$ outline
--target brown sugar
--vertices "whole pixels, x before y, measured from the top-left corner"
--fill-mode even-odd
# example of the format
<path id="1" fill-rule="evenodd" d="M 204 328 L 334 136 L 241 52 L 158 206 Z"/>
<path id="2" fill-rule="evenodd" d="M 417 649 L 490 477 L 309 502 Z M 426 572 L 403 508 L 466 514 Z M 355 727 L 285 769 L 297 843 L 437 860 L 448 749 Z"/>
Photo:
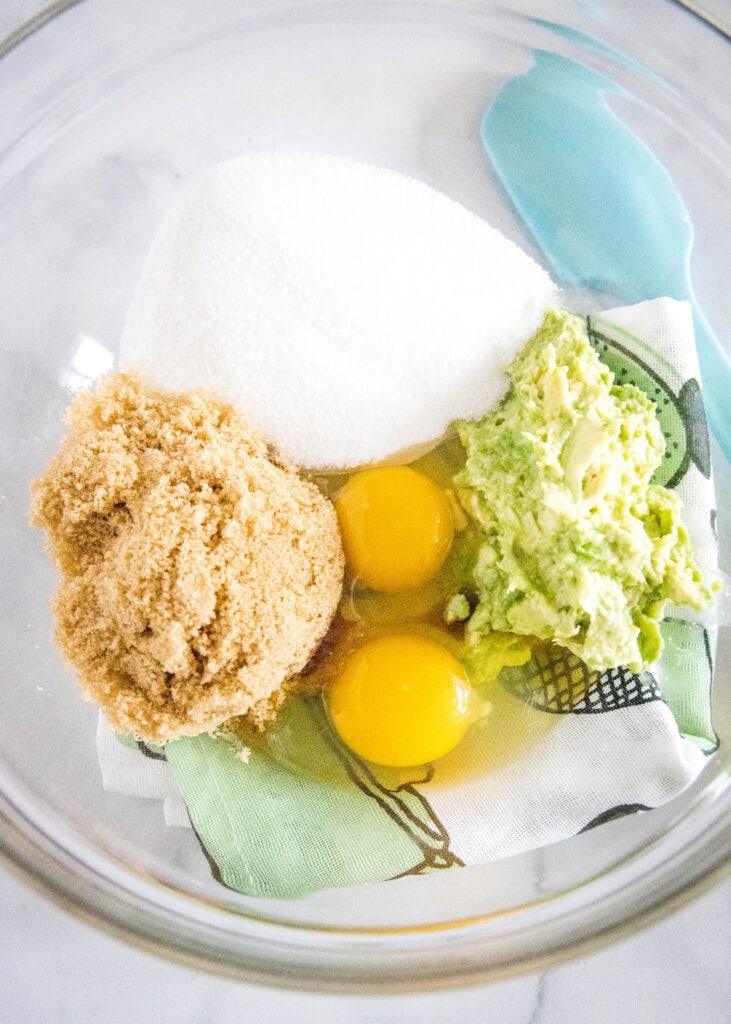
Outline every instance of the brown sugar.
<path id="1" fill-rule="evenodd" d="M 245 715 L 258 726 L 274 715 L 288 680 L 303 668 L 325 634 L 335 613 L 342 586 L 343 556 L 334 508 L 318 489 L 272 453 L 236 410 L 205 393 L 168 393 L 148 387 L 135 375 L 111 374 L 94 391 L 79 394 L 68 412 L 69 431 L 43 477 L 33 483 L 31 519 L 48 531 L 50 550 L 63 575 L 55 598 L 56 636 L 63 653 L 78 671 L 84 693 L 101 706 L 112 727 L 153 743 L 211 730 L 233 715 Z"/>

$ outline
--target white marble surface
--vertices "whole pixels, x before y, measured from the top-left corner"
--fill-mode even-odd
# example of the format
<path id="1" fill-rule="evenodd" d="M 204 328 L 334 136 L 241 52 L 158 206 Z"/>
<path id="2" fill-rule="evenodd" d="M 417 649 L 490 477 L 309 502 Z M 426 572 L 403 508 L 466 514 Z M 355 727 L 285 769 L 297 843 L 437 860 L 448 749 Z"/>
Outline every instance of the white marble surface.
<path id="1" fill-rule="evenodd" d="M 727 968 L 731 943 L 731 879 L 722 884 L 684 910 L 632 938 L 602 952 L 544 973 L 463 991 L 426 993 L 412 996 L 364 997 L 325 996 L 259 989 L 180 968 L 129 948 L 73 919 L 6 873 L 0 872 L 0 1021 L 4 1024 L 124 1024 L 147 1019 L 159 1024 L 241 1024 L 244 1020 L 267 1024 L 291 1021 L 301 1024 L 449 1024 L 453 1021 L 463 1024 L 636 1024 L 727 1024 L 731 1002 L 731 976 Z"/>
<path id="2" fill-rule="evenodd" d="M 74 919 L 0 868 L 0 1024 L 67 1024 L 118 1024 L 149 1019 L 159 1024 L 226 1024 L 249 1019 L 266 1023 L 294 1019 L 300 1024 L 342 1022 L 461 1021 L 497 1021 L 501 1024 L 650 1024 L 658 1021 L 724 1024 L 730 1019 L 731 985 L 727 959 L 731 943 L 731 880 L 727 880 L 681 911 L 628 940 L 548 972 L 460 992 L 442 992 L 403 997 L 335 997 L 257 989 L 174 966 L 126 946 Z M 39 8 L 32 0 L 2 0 L 0 7 L 0 39 Z M 729 0 L 707 0 L 704 7 L 729 18 Z"/>

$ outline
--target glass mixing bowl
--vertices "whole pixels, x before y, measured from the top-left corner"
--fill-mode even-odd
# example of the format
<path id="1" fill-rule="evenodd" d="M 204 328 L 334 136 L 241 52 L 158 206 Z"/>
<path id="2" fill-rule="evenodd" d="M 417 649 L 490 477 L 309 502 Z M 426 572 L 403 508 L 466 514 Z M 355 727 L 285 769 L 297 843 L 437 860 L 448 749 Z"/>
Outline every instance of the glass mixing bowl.
<path id="1" fill-rule="evenodd" d="M 665 807 L 499 863 L 281 902 L 244 898 L 216 884 L 191 833 L 161 825 L 159 805 L 102 791 L 95 751 L 96 709 L 83 702 L 53 643 L 49 601 L 55 581 L 40 534 L 27 526 L 28 482 L 43 469 L 60 436 L 70 386 L 106 368 L 116 350 L 122 323 L 152 232 L 180 191 L 214 162 L 252 151 L 305 149 L 344 154 L 414 174 L 482 215 L 540 259 L 478 145 L 479 117 L 503 80 L 529 68 L 535 46 L 575 57 L 623 85 L 622 117 L 669 168 L 689 207 L 697 236 L 691 264 L 699 298 L 719 337 L 731 346 L 728 239 L 731 235 L 728 52 L 724 36 L 674 2 L 527 0 L 515 2 L 219 0 L 187 5 L 174 0 L 129 0 L 113 3 L 61 4 L 0 47 L 0 193 L 2 346 L 1 452 L 3 712 L 0 716 L 0 845 L 9 861 L 65 906 L 115 934 L 190 965 L 271 984 L 359 990 L 465 984 L 544 965 L 636 928 L 716 879 L 726 857 L 729 837 L 729 636 L 722 628 L 715 685 L 716 723 L 722 746 L 693 786 Z M 731 472 L 714 448 L 722 565 L 729 563 Z M 534 19 L 545 19 L 600 39 L 600 46 Z M 617 61 L 608 46 L 626 54 L 630 62 Z"/>

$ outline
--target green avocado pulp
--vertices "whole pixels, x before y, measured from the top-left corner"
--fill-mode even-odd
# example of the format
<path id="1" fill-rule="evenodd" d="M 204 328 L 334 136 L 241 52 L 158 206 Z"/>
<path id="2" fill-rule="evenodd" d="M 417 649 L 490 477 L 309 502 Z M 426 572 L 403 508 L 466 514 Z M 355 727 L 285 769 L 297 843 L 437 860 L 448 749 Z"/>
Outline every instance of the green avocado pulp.
<path id="1" fill-rule="evenodd" d="M 476 604 L 465 629 L 468 646 L 482 645 L 492 632 L 499 631 L 556 641 L 575 653 L 592 670 L 626 665 L 637 671 L 657 659 L 662 645 L 658 624 L 667 601 L 701 610 L 712 598 L 695 563 L 681 515 L 680 500 L 674 492 L 650 480 L 663 459 L 665 442 L 653 402 L 633 384 L 615 384 L 613 374 L 591 347 L 582 318 L 551 309 L 535 335 L 509 367 L 510 390 L 501 404 L 481 419 L 457 424 L 466 455 L 465 466 L 454 478 L 461 502 L 480 537 L 470 575 Z"/>

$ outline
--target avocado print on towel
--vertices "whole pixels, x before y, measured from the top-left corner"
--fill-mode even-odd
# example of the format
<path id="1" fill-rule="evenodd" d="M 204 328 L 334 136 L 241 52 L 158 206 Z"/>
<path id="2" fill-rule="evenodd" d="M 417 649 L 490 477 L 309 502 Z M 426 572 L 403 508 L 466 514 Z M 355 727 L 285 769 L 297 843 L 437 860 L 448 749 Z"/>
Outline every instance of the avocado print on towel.
<path id="1" fill-rule="evenodd" d="M 362 792 L 376 803 L 409 837 L 421 854 L 421 859 L 399 875 L 418 874 L 454 866 L 464 866 L 462 860 L 451 851 L 449 834 L 429 803 L 416 786 L 430 783 L 435 775 L 432 764 L 412 771 L 419 777 L 407 781 L 403 780 L 404 771 L 399 771 L 399 782 L 393 781 L 394 771 L 380 768 L 361 759 L 342 742 L 328 723 L 321 702 L 310 700 L 309 711 L 323 722 L 323 737 L 336 755 L 351 782 Z"/>
<path id="2" fill-rule="evenodd" d="M 718 740 L 711 722 L 711 692 L 714 663 L 712 637 L 703 624 L 669 616 L 663 620 L 660 627 L 664 645 L 661 657 L 652 667 L 652 672 L 646 670 L 638 674 L 622 666 L 601 672 L 591 672 L 575 654 L 557 644 L 543 644 L 535 649 L 531 660 L 523 665 L 504 668 L 498 678 L 501 685 L 513 696 L 535 709 L 554 714 L 591 714 L 609 712 L 661 700 L 669 706 L 682 735 L 691 740 L 707 755 L 718 747 Z"/>
<path id="3" fill-rule="evenodd" d="M 603 672 L 590 671 L 576 655 L 558 644 L 544 644 L 536 649 L 531 660 L 523 666 L 505 668 L 499 676 L 500 684 L 514 696 L 536 709 L 556 714 L 568 713 L 585 714 L 608 712 L 661 699 L 660 691 L 652 674 L 646 670 L 638 674 L 624 667 L 613 668 Z"/>
<path id="4" fill-rule="evenodd" d="M 280 714 L 275 733 L 262 743 L 254 742 L 243 760 L 229 741 L 204 734 L 167 743 L 166 752 L 179 792 L 186 803 L 192 824 L 218 879 L 237 892 L 259 897 L 298 898 L 319 889 L 375 881 L 463 865 L 461 859 L 451 850 L 449 834 L 418 787 L 431 780 L 431 769 L 417 768 L 408 774 L 367 764 L 344 748 L 330 726 L 319 696 L 292 697 Z"/>
<path id="5" fill-rule="evenodd" d="M 711 462 L 709 436 L 699 381 L 693 378 L 682 380 L 675 368 L 644 342 L 598 316 L 589 316 L 587 320 L 587 330 L 590 342 L 603 362 L 612 370 L 619 384 L 632 383 L 656 403 L 657 413 L 666 442 L 666 451 L 661 465 L 655 473 L 654 482 L 670 488 L 675 488 L 693 463 L 707 480 L 711 472 Z"/>
<path id="6" fill-rule="evenodd" d="M 664 700 L 670 708 L 683 736 L 695 743 L 704 754 L 709 755 L 719 748 L 719 740 L 712 723 L 712 688 L 716 632 L 699 622 L 669 616 L 660 624 L 664 647 L 661 658 L 654 669 Z"/>

